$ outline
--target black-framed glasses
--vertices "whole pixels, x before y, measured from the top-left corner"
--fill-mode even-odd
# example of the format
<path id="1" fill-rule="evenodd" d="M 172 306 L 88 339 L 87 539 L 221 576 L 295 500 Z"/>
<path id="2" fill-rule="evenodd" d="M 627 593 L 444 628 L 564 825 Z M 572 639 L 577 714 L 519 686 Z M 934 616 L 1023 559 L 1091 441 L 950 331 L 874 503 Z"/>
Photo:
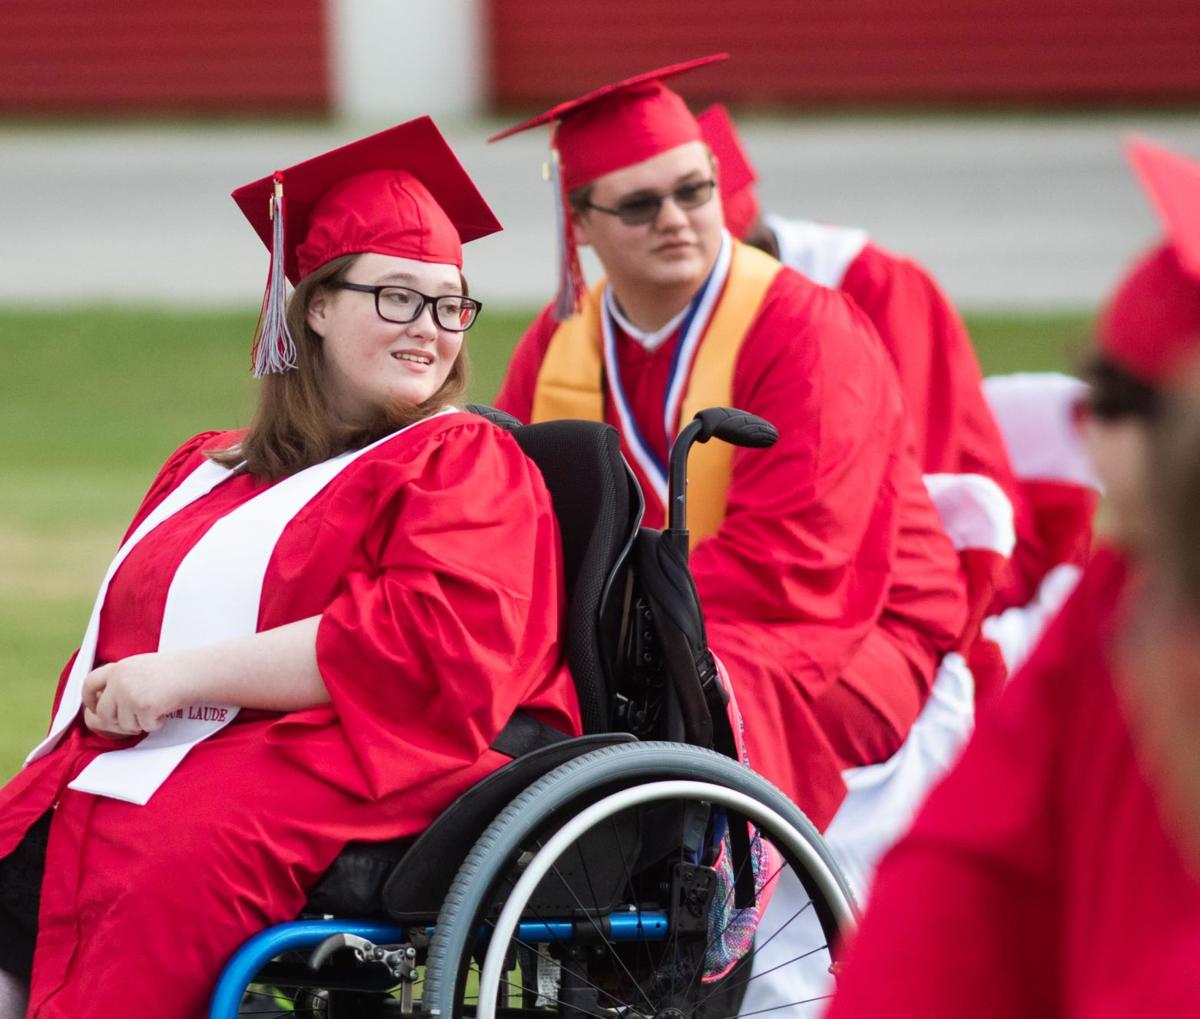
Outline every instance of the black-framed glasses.
<path id="1" fill-rule="evenodd" d="M 429 304 L 433 307 L 434 320 L 440 328 L 450 332 L 464 332 L 474 325 L 483 303 L 467 296 L 455 294 L 432 296 L 408 287 L 393 285 L 369 285 L 345 282 L 334 284 L 340 289 L 373 294 L 377 313 L 383 320 L 397 324 L 405 324 L 415 321 Z"/>
<path id="2" fill-rule="evenodd" d="M 618 217 L 627 226 L 644 225 L 652 222 L 658 217 L 664 201 L 669 198 L 682 210 L 691 210 L 704 205 L 714 196 L 716 185 L 715 180 L 711 179 L 681 185 L 665 195 L 655 194 L 641 194 L 623 201 L 614 207 L 600 206 L 589 201 L 584 204 L 586 208 Z"/>

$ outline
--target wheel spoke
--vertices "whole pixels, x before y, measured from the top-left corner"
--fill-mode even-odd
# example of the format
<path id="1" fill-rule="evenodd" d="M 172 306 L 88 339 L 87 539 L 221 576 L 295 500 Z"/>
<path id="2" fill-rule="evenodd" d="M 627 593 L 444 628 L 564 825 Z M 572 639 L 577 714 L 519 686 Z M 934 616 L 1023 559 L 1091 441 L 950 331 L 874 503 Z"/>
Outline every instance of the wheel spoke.
<path id="1" fill-rule="evenodd" d="M 760 944 L 756 943 L 746 957 L 753 958 L 755 954 L 768 946 L 777 936 L 810 907 L 812 903 L 811 899 Z M 764 883 L 764 889 L 772 882 L 776 881 L 789 865 L 784 862 Z M 727 923 L 718 936 L 722 936 L 728 928 Z M 824 942 L 817 950 L 828 947 L 828 942 Z"/>
<path id="2" fill-rule="evenodd" d="M 754 979 L 797 961 L 810 957 L 816 953 L 828 948 L 828 943 L 826 942 L 794 958 L 761 973 L 753 974 L 745 980 L 728 988 L 721 986 L 711 992 L 694 1005 L 688 1013 L 689 1017 L 693 1015 L 697 1009 L 716 994 L 728 990 L 744 986 Z M 807 911 L 812 904 L 811 900 L 798 910 L 760 945 L 756 944 L 742 959 L 748 966 L 760 951 L 764 949 L 795 920 Z"/>
<path id="3" fill-rule="evenodd" d="M 718 940 L 724 936 L 733 920 L 739 911 L 729 909 L 732 897 L 735 893 L 738 879 L 741 872 L 753 855 L 754 847 L 752 842 L 750 854 L 742 862 L 738 873 L 734 873 L 733 878 L 722 905 L 721 913 L 728 913 L 728 918 L 720 930 L 715 935 L 709 934 L 710 942 Z M 691 994 L 703 972 L 703 965 L 694 971 L 686 989 L 686 994 Z M 770 875 L 763 885 L 764 889 L 779 876 L 786 864 L 782 864 L 774 874 Z M 755 842 L 761 837 L 756 835 Z"/>
<path id="4" fill-rule="evenodd" d="M 629 869 L 628 858 L 625 853 L 619 828 L 614 817 L 610 821 L 622 864 L 626 885 L 626 889 L 632 903 L 637 907 L 637 900 L 633 895 L 634 891 L 632 875 Z M 643 947 L 650 970 L 654 972 L 656 968 L 648 941 L 643 937 L 639 939 Z M 593 889 L 593 898 L 596 897 Z"/>
<path id="5" fill-rule="evenodd" d="M 724 926 L 713 936 L 714 940 L 723 937 L 731 924 L 740 911 L 736 908 L 729 910 L 730 902 L 736 891 L 737 883 L 744 869 L 752 860 L 756 847 L 761 844 L 761 834 L 756 834 L 750 845 L 750 851 L 740 865 L 738 872 L 734 874 L 733 880 L 722 905 L 722 912 L 728 914 L 728 918 Z M 764 881 L 761 889 L 756 889 L 756 898 L 761 890 L 765 890 L 772 881 L 776 880 L 786 865 L 785 863 Z"/>
<path id="6" fill-rule="evenodd" d="M 676 925 L 672 924 L 669 933 L 671 944 L 671 970 L 670 999 L 674 1001 L 677 990 L 677 986 L 679 963 L 680 934 Z M 680 865 L 686 864 L 683 834 L 683 828 L 687 822 L 686 811 L 681 819 L 679 861 Z M 669 919 L 673 902 L 669 906 L 667 912 Z"/>
<path id="7" fill-rule="evenodd" d="M 568 883 L 559 870 L 556 863 L 552 863 L 550 869 L 567 890 L 578 907 L 584 914 L 602 943 L 608 947 L 609 953 L 621 968 L 649 1008 L 649 1012 L 652 1016 L 657 1010 L 649 997 L 620 955 L 614 950 L 610 941 L 605 935 L 602 928 L 596 919 L 587 909 L 580 900 L 573 887 Z"/>
<path id="8" fill-rule="evenodd" d="M 501 978 L 500 982 L 510 989 L 520 990 L 524 993 L 530 993 L 553 1004 L 565 1007 L 581 1013 L 594 1019 L 611 1019 L 611 1016 L 605 1016 L 600 1013 L 591 1012 L 576 1005 L 569 1005 L 557 998 L 546 995 L 537 989 L 508 979 Z M 463 1001 L 479 1000 L 477 998 L 463 997 Z M 478 973 L 478 968 L 474 967 L 473 971 Z"/>
<path id="9" fill-rule="evenodd" d="M 501 815 L 468 856 L 443 909 L 444 940 L 434 939 L 426 999 L 447 1016 L 454 1009 L 476 1013 L 474 953 L 478 958 L 480 930 L 493 932 L 479 966 L 489 980 L 481 993 L 515 1016 L 518 1005 L 531 1017 L 565 1012 L 579 1002 L 580 1019 L 639 1019 L 670 1007 L 680 1019 L 698 1019 L 740 1012 L 739 998 L 751 1017 L 782 1009 L 821 1008 L 828 999 L 827 959 L 832 955 L 834 921 L 852 911 L 836 867 L 820 849 L 819 837 L 783 796 L 745 768 L 709 752 L 683 746 L 636 744 L 599 750 L 538 780 Z M 544 914 L 572 922 L 575 934 L 544 933 L 536 926 Z M 663 931 L 635 926 L 646 910 L 666 910 L 669 919 Z M 680 861 L 709 867 L 712 852 L 721 852 L 714 895 L 712 871 L 679 870 Z M 695 810 L 703 805 L 712 816 L 693 814 L 678 842 L 678 807 Z M 682 904 L 701 912 L 681 918 L 669 889 L 693 893 Z M 644 847 L 631 837 L 635 807 L 639 823 L 646 825 Z M 733 850 L 719 811 L 732 818 Z M 497 933 L 496 904 L 502 905 L 504 939 Z M 468 979 L 473 999 L 462 1003 Z M 813 889 L 813 902 L 795 884 Z M 609 910 L 637 909 L 624 917 Z"/>
<path id="10" fill-rule="evenodd" d="M 586 976 L 568 968 L 565 964 L 560 962 L 561 971 L 579 980 L 587 987 L 611 999 L 617 1008 L 628 1008 L 628 1003 L 623 1001 L 615 995 L 589 980 Z M 521 947 L 528 949 L 536 955 L 538 954 L 536 944 L 527 942 L 514 935 L 511 940 Z M 479 974 L 481 968 L 473 965 L 470 970 Z M 540 992 L 533 988 L 524 988 L 544 997 Z M 541 922 L 545 922 L 544 918 L 536 917 Z"/>
<path id="11" fill-rule="evenodd" d="M 761 972 L 753 973 L 744 980 L 727 986 L 722 984 L 693 1005 L 688 1015 L 692 1015 L 709 1000 L 719 994 L 745 987 L 753 981 L 785 967 L 804 960 L 823 950 L 825 946 L 823 945 L 803 953 Z"/>

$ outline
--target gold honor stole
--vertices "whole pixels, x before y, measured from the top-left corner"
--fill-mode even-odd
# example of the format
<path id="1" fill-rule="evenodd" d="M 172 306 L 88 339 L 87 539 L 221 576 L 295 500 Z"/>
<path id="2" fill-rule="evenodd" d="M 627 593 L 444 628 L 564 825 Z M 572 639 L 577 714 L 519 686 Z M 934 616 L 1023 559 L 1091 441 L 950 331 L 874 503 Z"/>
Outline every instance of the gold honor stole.
<path id="1" fill-rule="evenodd" d="M 710 406 L 731 406 L 733 374 L 742 343 L 782 265 L 768 254 L 735 241 L 728 279 L 696 353 L 676 428 L 688 423 L 696 413 Z M 582 311 L 560 324 L 552 336 L 537 377 L 531 423 L 565 418 L 604 422 L 603 361 L 600 318 L 606 281 L 602 280 L 587 294 Z M 690 457 L 687 521 L 692 545 L 716 533 L 724 518 L 732 467 L 732 447 L 719 440 L 696 446 Z"/>

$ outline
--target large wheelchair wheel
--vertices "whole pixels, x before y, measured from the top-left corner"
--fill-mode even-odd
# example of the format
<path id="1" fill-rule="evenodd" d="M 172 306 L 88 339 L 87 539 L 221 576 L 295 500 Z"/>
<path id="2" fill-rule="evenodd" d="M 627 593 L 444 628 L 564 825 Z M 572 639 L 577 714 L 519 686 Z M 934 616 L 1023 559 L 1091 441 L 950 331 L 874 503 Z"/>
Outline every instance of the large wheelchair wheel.
<path id="1" fill-rule="evenodd" d="M 831 995 L 839 932 L 854 920 L 852 896 L 816 830 L 784 794 L 745 766 L 713 752 L 675 743 L 636 743 L 607 748 L 573 760 L 533 784 L 494 821 L 469 854 L 448 893 L 437 921 L 426 964 L 422 1009 L 440 1017 L 548 1016 L 677 1019 L 734 1019 L 738 1014 L 820 1015 Z"/>

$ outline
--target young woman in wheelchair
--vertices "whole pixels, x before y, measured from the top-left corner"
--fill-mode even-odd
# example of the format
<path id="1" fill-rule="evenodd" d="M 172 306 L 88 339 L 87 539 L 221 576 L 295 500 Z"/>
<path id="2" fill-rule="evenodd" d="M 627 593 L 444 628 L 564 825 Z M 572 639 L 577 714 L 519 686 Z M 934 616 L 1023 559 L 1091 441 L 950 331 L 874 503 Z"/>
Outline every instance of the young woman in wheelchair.
<path id="1" fill-rule="evenodd" d="M 310 888 L 349 840 L 381 841 L 420 832 L 454 797 L 508 760 L 489 746 L 518 708 L 561 732 L 579 732 L 578 707 L 559 644 L 563 596 L 557 525 L 542 477 L 508 434 L 478 416 L 454 412 L 468 370 L 463 340 L 481 305 L 467 294 L 460 245 L 500 227 L 432 123 L 423 117 L 241 187 L 233 196 L 273 255 L 255 353 L 255 373 L 263 378 L 256 417 L 247 432 L 204 432 L 179 447 L 158 473 L 102 586 L 81 650 L 61 676 L 51 733 L 0 795 L 0 1016 L 52 1016 L 199 1015 L 223 963 L 248 935 L 297 915 Z M 285 312 L 284 275 L 296 286 Z"/>

